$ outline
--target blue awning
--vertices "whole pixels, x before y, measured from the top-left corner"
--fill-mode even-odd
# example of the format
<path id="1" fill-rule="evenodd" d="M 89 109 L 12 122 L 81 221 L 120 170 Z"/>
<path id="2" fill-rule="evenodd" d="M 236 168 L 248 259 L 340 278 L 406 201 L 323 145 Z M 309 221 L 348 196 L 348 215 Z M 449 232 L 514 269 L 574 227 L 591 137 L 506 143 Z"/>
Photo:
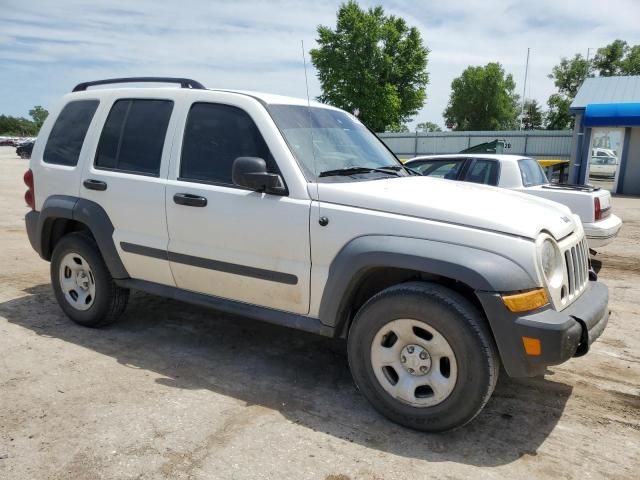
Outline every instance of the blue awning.
<path id="1" fill-rule="evenodd" d="M 617 127 L 640 126 L 640 103 L 612 103 L 608 104 L 587 104 L 583 119 L 585 127 Z"/>

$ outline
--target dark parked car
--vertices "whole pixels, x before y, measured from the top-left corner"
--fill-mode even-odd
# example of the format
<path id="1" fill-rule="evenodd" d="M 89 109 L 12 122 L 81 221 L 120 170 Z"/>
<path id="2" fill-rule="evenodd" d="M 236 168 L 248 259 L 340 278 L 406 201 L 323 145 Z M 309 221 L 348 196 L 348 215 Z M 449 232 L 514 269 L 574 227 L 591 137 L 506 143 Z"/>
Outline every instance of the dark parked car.
<path id="1" fill-rule="evenodd" d="M 16 154 L 22 158 L 25 159 L 30 159 L 34 145 L 35 141 L 30 141 L 20 144 L 16 149 Z"/>
<path id="2" fill-rule="evenodd" d="M 16 146 L 16 143 L 14 139 L 12 138 L 0 138 L 0 146 Z"/>

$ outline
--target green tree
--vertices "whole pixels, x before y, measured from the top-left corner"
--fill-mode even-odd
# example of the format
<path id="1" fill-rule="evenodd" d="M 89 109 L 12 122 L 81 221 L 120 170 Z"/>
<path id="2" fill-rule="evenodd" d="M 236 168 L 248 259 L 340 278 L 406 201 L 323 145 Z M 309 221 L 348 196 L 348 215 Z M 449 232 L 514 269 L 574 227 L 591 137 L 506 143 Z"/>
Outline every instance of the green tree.
<path id="1" fill-rule="evenodd" d="M 394 125 L 390 125 L 386 130 L 387 132 L 396 133 L 406 133 L 410 131 L 409 127 L 405 124 L 396 124 Z"/>
<path id="2" fill-rule="evenodd" d="M 579 88 L 588 76 L 593 76 L 593 64 L 580 54 L 577 54 L 571 58 L 562 57 L 560 63 L 552 68 L 552 73 L 547 76 L 553 80 L 558 92 L 551 95 L 547 101 L 548 108 L 546 129 L 557 130 L 561 130 L 573 127 L 573 117 L 568 109 Z"/>
<path id="3" fill-rule="evenodd" d="M 598 72 L 600 76 L 635 75 L 640 74 L 640 45 L 629 46 L 626 41 L 618 39 L 613 42 L 597 50 L 597 52 L 593 60 L 593 66 Z"/>
<path id="4" fill-rule="evenodd" d="M 515 83 L 511 74 L 506 74 L 500 63 L 490 63 L 485 66 L 469 67 L 463 71 L 461 76 L 452 81 L 452 90 L 448 105 L 443 114 L 445 118 L 447 127 L 456 130 L 499 130 L 515 128 L 518 124 L 518 96 L 515 92 Z"/>
<path id="5" fill-rule="evenodd" d="M 544 115 L 536 99 L 526 100 L 524 103 L 522 123 L 523 130 L 534 130 L 543 128 L 544 119 Z"/>
<path id="6" fill-rule="evenodd" d="M 619 39 L 618 39 L 610 44 L 598 49 L 593 61 L 593 66 L 595 70 L 597 70 L 600 76 L 614 76 L 622 74 L 622 62 L 629 48 L 627 42 Z"/>
<path id="7" fill-rule="evenodd" d="M 576 54 L 573 58 L 569 59 L 562 56 L 560 63 L 552 68 L 552 72 L 548 77 L 554 80 L 554 84 L 560 93 L 571 99 L 573 99 L 584 80 L 587 76 L 592 76 L 592 65 L 580 54 Z"/>
<path id="8" fill-rule="evenodd" d="M 426 97 L 425 88 L 429 81 L 426 69 L 429 50 L 423 44 L 419 31 L 414 27 L 409 27 L 403 19 L 391 15 L 386 16 L 381 6 L 364 10 L 355 1 L 351 0 L 339 6 L 335 30 L 323 25 L 318 27 L 318 47 L 310 52 L 312 62 L 316 69 L 322 90 L 319 100 L 349 111 L 359 110 L 359 118 L 374 131 L 385 131 L 391 126 L 395 128 L 410 119 L 424 104 Z"/>
<path id="9" fill-rule="evenodd" d="M 38 129 L 32 121 L 21 117 L 16 117 L 4 115 L 0 115 L 0 135 L 15 136 L 32 136 L 37 135 Z"/>
<path id="10" fill-rule="evenodd" d="M 46 119 L 48 115 L 48 111 L 41 106 L 36 104 L 29 112 L 30 117 L 31 116 L 36 127 L 39 130 Z"/>
<path id="11" fill-rule="evenodd" d="M 570 99 L 564 95 L 557 93 L 550 96 L 547 102 L 548 108 L 546 115 L 546 128 L 550 130 L 563 130 L 573 128 L 574 123 L 574 119 L 569 110 L 572 99 Z"/>
<path id="12" fill-rule="evenodd" d="M 425 132 L 441 132 L 442 130 L 440 126 L 433 122 L 425 121 L 427 122 L 418 123 L 416 127 L 417 132 L 418 131 Z"/>
<path id="13" fill-rule="evenodd" d="M 640 75 L 640 45 L 635 45 L 629 49 L 626 56 L 621 62 L 621 70 L 624 75 Z"/>

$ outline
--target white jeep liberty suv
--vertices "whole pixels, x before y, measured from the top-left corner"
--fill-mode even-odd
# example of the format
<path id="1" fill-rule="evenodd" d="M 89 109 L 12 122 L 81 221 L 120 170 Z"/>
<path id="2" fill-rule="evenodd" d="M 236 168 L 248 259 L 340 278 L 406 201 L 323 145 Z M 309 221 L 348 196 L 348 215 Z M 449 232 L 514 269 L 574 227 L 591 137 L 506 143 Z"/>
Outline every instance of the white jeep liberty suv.
<path id="1" fill-rule="evenodd" d="M 412 175 L 374 134 L 348 113 L 326 105 L 268 94 L 206 89 L 194 80 L 152 77 L 104 80 L 79 84 L 50 115 L 38 136 L 25 180 L 28 187 L 26 225 L 31 244 L 41 257 L 50 261 L 52 286 L 62 310 L 75 322 L 92 328 L 110 323 L 124 311 L 131 288 L 328 336 L 347 338 L 349 366 L 360 392 L 383 414 L 404 426 L 427 431 L 440 431 L 464 425 L 479 413 L 494 390 L 501 364 L 510 376 L 541 375 L 546 367 L 586 353 L 608 321 L 608 290 L 590 269 L 582 223 L 567 208 L 553 202 L 497 188 Z M 128 82 L 178 83 L 180 87 L 91 89 L 87 87 Z"/>

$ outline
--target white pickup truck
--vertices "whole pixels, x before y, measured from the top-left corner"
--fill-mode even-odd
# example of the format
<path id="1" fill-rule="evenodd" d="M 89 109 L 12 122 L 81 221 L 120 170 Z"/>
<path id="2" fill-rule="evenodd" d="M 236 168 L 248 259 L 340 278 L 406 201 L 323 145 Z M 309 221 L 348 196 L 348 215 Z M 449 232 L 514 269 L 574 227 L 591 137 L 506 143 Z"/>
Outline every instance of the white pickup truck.
<path id="1" fill-rule="evenodd" d="M 622 225 L 621 219 L 611 213 L 611 196 L 609 191 L 588 185 L 575 185 L 553 184 L 549 182 L 541 167 L 535 159 L 513 155 L 491 154 L 461 154 L 416 157 L 406 162 L 406 166 L 426 176 L 438 177 L 447 179 L 486 184 L 519 191 L 564 204 L 581 218 L 590 249 L 601 247 L 611 242 L 617 236 Z"/>

